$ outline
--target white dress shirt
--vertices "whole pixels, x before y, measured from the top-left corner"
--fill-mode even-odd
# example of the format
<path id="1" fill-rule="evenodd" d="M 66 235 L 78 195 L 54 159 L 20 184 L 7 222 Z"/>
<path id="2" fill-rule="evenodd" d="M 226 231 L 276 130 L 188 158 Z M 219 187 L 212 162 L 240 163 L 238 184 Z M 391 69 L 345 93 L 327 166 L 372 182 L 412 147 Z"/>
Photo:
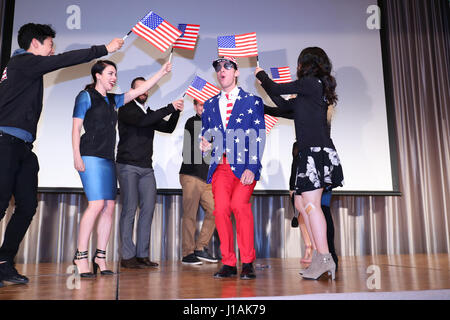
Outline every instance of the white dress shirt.
<path id="1" fill-rule="evenodd" d="M 145 114 L 147 114 L 147 107 L 138 102 L 138 101 L 134 99 L 133 101 L 140 107 Z"/>
<path id="2" fill-rule="evenodd" d="M 226 97 L 226 93 L 222 90 L 221 95 L 219 101 L 219 105 L 220 113 L 224 130 L 226 129 L 225 125 L 227 116 L 226 110 L 227 105 L 229 102 Z M 234 107 L 234 105 L 236 100 L 239 94 L 240 90 L 237 86 L 228 94 L 228 95 Z"/>

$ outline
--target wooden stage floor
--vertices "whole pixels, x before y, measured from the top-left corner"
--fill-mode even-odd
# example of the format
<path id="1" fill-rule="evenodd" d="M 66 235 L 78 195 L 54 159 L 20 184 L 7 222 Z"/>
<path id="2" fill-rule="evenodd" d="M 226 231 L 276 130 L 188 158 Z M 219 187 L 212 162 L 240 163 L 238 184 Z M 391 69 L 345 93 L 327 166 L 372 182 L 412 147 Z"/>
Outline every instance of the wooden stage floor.
<path id="1" fill-rule="evenodd" d="M 168 261 L 162 262 L 159 268 L 133 270 L 129 269 L 121 269 L 119 274 L 112 276 L 99 276 L 95 279 L 84 279 L 80 281 L 80 287 L 76 288 L 74 278 L 67 274 L 68 263 L 62 264 L 47 263 L 35 264 L 19 264 L 15 267 L 31 281 L 26 285 L 15 285 L 7 283 L 0 290 L 0 300 L 149 300 L 242 298 L 255 297 L 263 298 L 272 297 L 295 296 L 299 298 L 306 294 L 384 292 L 432 290 L 450 289 L 450 254 L 419 254 L 414 255 L 347 257 L 340 257 L 339 269 L 336 275 L 336 280 L 332 281 L 325 276 L 317 281 L 305 280 L 298 274 L 300 265 L 299 259 L 259 259 L 255 260 L 257 278 L 253 280 L 241 280 L 237 277 L 229 279 L 214 279 L 213 274 L 221 265 L 207 263 L 197 266 L 185 266 L 180 262 Z M 117 272 L 118 262 L 113 269 Z M 379 269 L 379 274 L 373 272 Z M 110 268 L 113 263 L 109 262 Z"/>

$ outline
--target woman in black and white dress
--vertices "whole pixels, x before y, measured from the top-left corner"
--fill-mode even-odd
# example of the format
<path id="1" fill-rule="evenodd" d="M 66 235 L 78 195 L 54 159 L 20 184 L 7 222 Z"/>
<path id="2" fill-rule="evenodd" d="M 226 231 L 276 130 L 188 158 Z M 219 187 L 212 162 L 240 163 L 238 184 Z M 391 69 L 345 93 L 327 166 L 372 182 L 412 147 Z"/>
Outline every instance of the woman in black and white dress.
<path id="1" fill-rule="evenodd" d="M 289 83 L 274 83 L 263 69 L 257 67 L 255 74 L 262 86 L 269 95 L 297 94 L 296 98 L 290 103 L 279 106 L 294 112 L 295 131 L 299 149 L 299 154 L 296 160 L 295 202 L 297 206 L 304 208 L 302 217 L 309 222 L 317 251 L 313 252 L 312 262 L 308 268 L 302 271 L 302 276 L 307 279 L 318 279 L 323 273 L 328 272 L 334 280 L 336 266 L 329 252 L 327 241 L 327 230 L 325 217 L 321 209 L 321 198 L 323 190 L 329 190 L 343 185 L 343 173 L 339 157 L 330 135 L 330 130 L 327 121 L 327 114 L 328 106 L 337 102 L 335 78 L 331 75 L 332 65 L 327 55 L 320 47 L 308 47 L 301 52 L 298 59 L 297 80 Z"/>

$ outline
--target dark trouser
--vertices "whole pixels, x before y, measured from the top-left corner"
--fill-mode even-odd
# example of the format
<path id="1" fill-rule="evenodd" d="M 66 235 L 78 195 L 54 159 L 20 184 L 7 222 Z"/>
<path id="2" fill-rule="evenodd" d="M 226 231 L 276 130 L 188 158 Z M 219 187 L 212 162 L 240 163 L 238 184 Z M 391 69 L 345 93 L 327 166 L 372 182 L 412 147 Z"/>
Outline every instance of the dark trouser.
<path id="1" fill-rule="evenodd" d="M 325 217 L 327 226 L 327 244 L 328 242 L 329 252 L 330 252 L 337 267 L 338 263 L 338 258 L 335 250 L 334 239 L 334 224 L 332 218 L 331 211 L 329 206 L 322 205 L 321 207 Z"/>
<path id="2" fill-rule="evenodd" d="M 134 257 L 143 258 L 149 257 L 150 240 L 152 223 L 157 194 L 156 181 L 154 175 L 154 170 L 151 168 L 142 168 L 131 165 L 117 163 L 116 165 L 120 188 L 120 193 L 122 200 L 122 210 L 120 220 L 121 250 L 121 258 L 127 260 Z M 139 218 L 137 224 L 136 246 L 133 242 L 133 234 L 136 212 L 139 205 Z"/>
<path id="3" fill-rule="evenodd" d="M 37 206 L 37 199 L 38 177 L 39 166 L 37 157 L 31 150 L 32 146 L 15 137 L 0 132 L 0 221 L 5 215 L 12 195 L 15 200 L 15 210 L 6 228 L 2 247 L 0 249 L 0 261 L 8 261 L 12 263 L 18 251 L 19 246 L 23 239 L 36 212 Z"/>

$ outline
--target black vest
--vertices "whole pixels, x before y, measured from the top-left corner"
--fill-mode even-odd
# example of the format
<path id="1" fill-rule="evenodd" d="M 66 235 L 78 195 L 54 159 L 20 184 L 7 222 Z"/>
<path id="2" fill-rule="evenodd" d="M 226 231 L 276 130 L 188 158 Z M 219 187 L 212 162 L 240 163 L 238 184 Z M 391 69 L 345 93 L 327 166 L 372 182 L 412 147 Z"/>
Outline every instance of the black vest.
<path id="1" fill-rule="evenodd" d="M 82 156 L 94 156 L 114 160 L 114 153 L 116 141 L 116 133 L 117 115 L 114 94 L 107 94 L 109 105 L 108 104 L 100 93 L 94 89 L 87 89 L 87 91 L 90 96 L 91 102 L 91 106 L 86 113 L 83 122 L 83 126 L 86 132 L 81 136 L 80 147 L 80 152 Z"/>

